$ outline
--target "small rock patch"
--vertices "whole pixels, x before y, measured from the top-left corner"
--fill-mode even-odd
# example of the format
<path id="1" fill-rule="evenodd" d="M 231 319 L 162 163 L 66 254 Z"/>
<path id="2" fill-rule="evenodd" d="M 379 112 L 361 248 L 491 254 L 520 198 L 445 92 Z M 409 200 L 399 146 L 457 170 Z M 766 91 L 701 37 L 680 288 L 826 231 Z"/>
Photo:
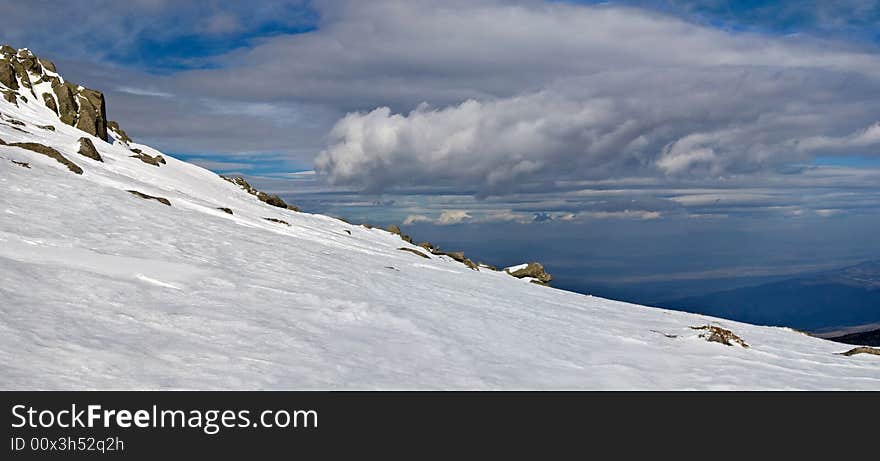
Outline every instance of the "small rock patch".
<path id="1" fill-rule="evenodd" d="M 398 248 L 399 250 L 409 252 L 416 255 L 426 259 L 430 259 L 430 257 L 422 252 L 414 249 L 401 247 L 402 248 Z"/>
<path id="2" fill-rule="evenodd" d="M 132 194 L 141 198 L 151 200 L 155 200 L 167 206 L 172 206 L 169 200 L 165 198 L 148 195 L 135 190 L 128 190 L 128 192 Z"/>
<path id="3" fill-rule="evenodd" d="M 839 354 L 846 356 L 851 356 L 859 354 L 880 355 L 880 349 L 870 347 L 861 347 L 857 347 L 845 352 Z"/>
<path id="4" fill-rule="evenodd" d="M 287 222 L 283 220 L 275 218 L 265 217 L 262 219 L 273 222 L 289 226 L 291 225 Z"/>
<path id="5" fill-rule="evenodd" d="M 703 330 L 705 331 L 698 336 L 707 341 L 720 343 L 729 346 L 736 344 L 748 349 L 749 345 L 744 340 L 736 335 L 731 331 L 717 326 L 709 325 L 702 326 L 691 326 L 690 328 L 694 330 Z"/>

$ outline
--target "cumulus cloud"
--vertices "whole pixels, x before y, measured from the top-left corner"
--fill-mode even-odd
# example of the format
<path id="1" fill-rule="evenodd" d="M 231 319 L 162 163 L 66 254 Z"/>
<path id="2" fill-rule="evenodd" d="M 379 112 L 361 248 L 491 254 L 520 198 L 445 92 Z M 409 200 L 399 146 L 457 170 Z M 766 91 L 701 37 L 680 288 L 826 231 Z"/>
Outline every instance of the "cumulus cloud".
<path id="1" fill-rule="evenodd" d="M 471 220 L 472 216 L 466 211 L 460 210 L 446 210 L 441 213 L 439 217 L 435 222 L 437 224 L 442 225 L 446 225 L 459 224 Z"/>
<path id="2" fill-rule="evenodd" d="M 713 186 L 764 180 L 775 174 L 774 184 L 816 180 L 803 165 L 815 156 L 856 154 L 877 156 L 880 111 L 880 61 L 876 49 L 800 35 L 780 36 L 732 32 L 641 9 L 609 5 L 580 5 L 532 0 L 505 2 L 492 0 L 412 1 L 310 1 L 316 12 L 315 30 L 300 34 L 270 34 L 219 56 L 199 57 L 206 68 L 156 75 L 97 66 L 71 78 L 108 91 L 111 118 L 119 119 L 133 136 L 174 152 L 212 152 L 232 156 L 285 155 L 304 167 L 314 162 L 319 175 L 338 185 L 377 193 L 408 192 L 490 196 L 580 191 L 599 181 L 652 181 L 655 198 L 684 181 L 717 181 Z M 33 13 L 42 2 L 17 2 L 3 8 L 3 16 L 27 26 L 4 32 L 13 40 L 32 40 L 71 57 L 95 56 L 99 61 L 136 51 L 146 38 L 165 44 L 187 31 L 214 36 L 256 30 L 282 17 L 286 26 L 303 21 L 289 9 L 304 2 L 284 1 L 256 8 L 240 3 L 144 1 L 122 10 L 115 2 L 102 2 L 80 30 L 103 30 L 98 38 L 69 29 L 34 37 L 35 31 L 52 30 L 51 18 Z M 528 214 L 541 213 L 618 212 L 630 209 L 669 215 L 675 209 L 661 201 L 640 207 L 618 203 L 601 210 L 602 204 L 580 200 L 557 209 L 534 209 Z M 58 17 L 76 16 L 83 2 L 66 2 Z M 162 20 L 155 27 L 138 20 L 147 12 Z M 699 213 L 713 204 L 677 204 Z M 820 181 L 839 186 L 841 179 L 826 174 Z"/>
<path id="3" fill-rule="evenodd" d="M 497 45 L 528 52 L 529 61 L 508 62 L 505 57 L 482 68 L 487 80 L 477 85 L 481 96 L 443 106 L 422 104 L 409 111 L 396 111 L 390 106 L 349 113 L 335 124 L 324 150 L 315 159 L 316 170 L 334 183 L 353 185 L 372 191 L 430 183 L 475 188 L 480 195 L 507 194 L 537 182 L 636 176 L 681 177 L 717 177 L 771 170 L 834 150 L 834 142 L 866 145 L 874 134 L 871 128 L 855 138 L 846 138 L 853 130 L 876 123 L 880 116 L 879 104 L 864 104 L 865 98 L 880 103 L 880 62 L 874 54 L 830 43 L 724 32 L 626 8 L 557 5 L 540 7 L 485 5 L 455 10 L 428 7 L 414 23 L 427 28 L 422 34 L 411 24 L 388 23 L 408 17 L 404 7 L 395 18 L 382 20 L 384 34 L 408 33 L 406 54 L 422 50 L 422 60 L 434 55 L 427 41 L 433 31 L 425 22 L 458 15 L 456 39 L 476 44 L 473 50 L 458 47 L 453 54 L 440 43 L 438 62 L 446 60 L 448 77 L 441 84 L 467 76 L 466 66 L 480 55 L 507 56 L 511 54 L 485 48 Z M 421 94 L 430 104 L 448 99 L 449 93 L 426 88 Z M 387 97 L 400 107 L 407 96 L 400 94 Z M 511 75 L 526 75 L 515 82 L 498 74 L 506 70 Z M 485 15 L 501 18 L 491 26 Z M 378 92 L 386 92 L 384 84 L 376 81 Z M 421 89 L 419 78 L 410 83 Z"/>
<path id="4" fill-rule="evenodd" d="M 410 225 L 418 223 L 427 222 L 433 222 L 433 219 L 425 215 L 416 214 L 414 215 L 409 215 L 404 219 L 403 224 L 406 225 Z"/>

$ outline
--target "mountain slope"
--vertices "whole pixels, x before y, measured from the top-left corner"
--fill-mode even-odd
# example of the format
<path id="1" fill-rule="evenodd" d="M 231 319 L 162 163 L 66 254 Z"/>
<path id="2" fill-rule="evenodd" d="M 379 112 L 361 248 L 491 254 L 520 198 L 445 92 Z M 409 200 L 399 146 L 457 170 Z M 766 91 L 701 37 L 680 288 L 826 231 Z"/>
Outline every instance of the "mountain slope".
<path id="1" fill-rule="evenodd" d="M 734 389 L 880 389 L 880 359 L 874 355 L 840 356 L 846 347 L 785 329 L 757 326 L 612 301 L 544 287 L 491 270 L 473 270 L 445 255 L 424 257 L 399 249 L 422 250 L 391 233 L 274 206 L 208 171 L 129 140 L 117 129 L 108 130 L 108 141 L 65 123 L 40 100 L 0 102 L 0 232 L 0 389 L 165 388 L 236 389 L 345 388 Z M 710 331 L 691 328 L 713 324 L 739 335 L 750 347 L 706 341 Z M 35 143 L 50 148 L 82 171 L 78 173 L 57 159 L 21 143 Z M 93 145 L 100 158 L 83 155 L 83 138 Z"/>
<path id="2" fill-rule="evenodd" d="M 746 287 L 661 303 L 665 306 L 758 324 L 771 325 L 783 325 L 799 329 L 812 331 L 880 322 L 880 262 L 866 262 L 857 265 L 823 273 L 750 287 Z"/>

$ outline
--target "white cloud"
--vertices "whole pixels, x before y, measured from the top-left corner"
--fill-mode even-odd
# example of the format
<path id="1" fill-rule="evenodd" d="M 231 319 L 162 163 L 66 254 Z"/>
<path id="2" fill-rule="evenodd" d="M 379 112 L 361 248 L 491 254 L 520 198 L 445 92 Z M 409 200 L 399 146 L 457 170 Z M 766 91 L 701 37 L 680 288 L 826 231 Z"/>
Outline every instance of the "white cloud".
<path id="1" fill-rule="evenodd" d="M 430 217 L 423 215 L 420 214 L 416 215 L 408 215 L 403 222 L 404 225 L 409 225 L 424 222 L 429 223 L 434 221 Z"/>
<path id="2" fill-rule="evenodd" d="M 460 210 L 446 210 L 441 213 L 439 218 L 435 222 L 440 225 L 448 225 L 459 224 L 471 220 L 472 216 L 466 211 Z"/>

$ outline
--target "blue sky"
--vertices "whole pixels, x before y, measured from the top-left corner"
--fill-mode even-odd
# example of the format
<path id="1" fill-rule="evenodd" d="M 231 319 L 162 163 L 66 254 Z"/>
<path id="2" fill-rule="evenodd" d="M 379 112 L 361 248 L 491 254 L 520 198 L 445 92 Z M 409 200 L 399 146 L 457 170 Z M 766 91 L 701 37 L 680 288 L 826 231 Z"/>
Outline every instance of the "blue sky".
<path id="1" fill-rule="evenodd" d="M 110 114 L 136 139 L 221 173 L 239 173 L 309 210 L 378 223 L 396 223 L 503 264 L 519 257 L 515 247 L 539 248 L 552 265 L 570 287 L 604 286 L 621 293 L 654 284 L 741 279 L 743 274 L 766 277 L 877 256 L 875 240 L 857 230 L 875 224 L 880 213 L 880 2 L 638 0 L 613 2 L 541 1 L 309 1 L 239 2 L 147 0 L 108 2 L 0 2 L 0 12 L 11 26 L 0 31 L 0 40 L 54 60 L 67 79 L 105 91 Z M 601 245 L 627 235 L 633 244 Z M 570 251 L 580 241 L 592 251 Z M 530 238 L 559 244 L 533 244 Z"/>

